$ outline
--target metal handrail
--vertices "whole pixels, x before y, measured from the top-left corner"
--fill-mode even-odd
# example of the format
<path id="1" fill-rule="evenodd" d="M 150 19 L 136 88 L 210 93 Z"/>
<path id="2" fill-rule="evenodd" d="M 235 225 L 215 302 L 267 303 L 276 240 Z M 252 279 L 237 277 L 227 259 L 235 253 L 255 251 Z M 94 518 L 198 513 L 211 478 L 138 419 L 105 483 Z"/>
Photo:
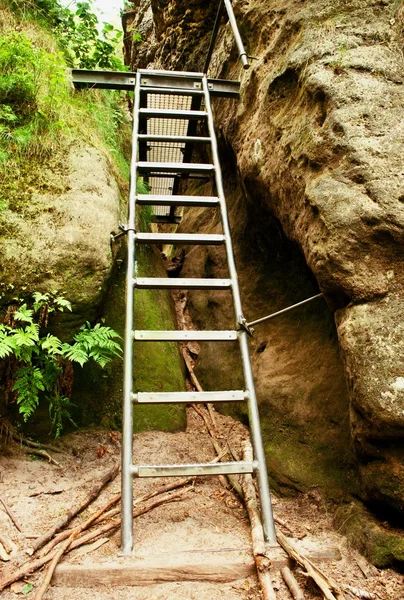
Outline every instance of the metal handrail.
<path id="1" fill-rule="evenodd" d="M 212 34 L 209 48 L 203 71 L 207 74 L 210 64 L 217 38 L 220 25 L 220 21 L 223 14 L 223 10 L 225 7 L 238 49 L 240 59 L 245 70 L 250 68 L 249 58 L 244 46 L 238 27 L 231 0 L 220 0 L 217 14 Z"/>

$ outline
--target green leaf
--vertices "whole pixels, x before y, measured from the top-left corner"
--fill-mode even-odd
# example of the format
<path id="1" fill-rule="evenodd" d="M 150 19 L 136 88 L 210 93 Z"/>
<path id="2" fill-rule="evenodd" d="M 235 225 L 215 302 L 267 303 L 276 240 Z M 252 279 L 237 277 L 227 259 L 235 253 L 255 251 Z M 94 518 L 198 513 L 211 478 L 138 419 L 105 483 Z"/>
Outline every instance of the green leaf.
<path id="1" fill-rule="evenodd" d="M 62 343 L 60 339 L 54 335 L 48 334 L 45 338 L 40 340 L 42 350 L 47 350 L 50 355 L 62 355 Z"/>
<path id="2" fill-rule="evenodd" d="M 58 307 L 60 312 L 63 312 L 63 309 L 66 308 L 70 311 L 72 311 L 72 308 L 71 303 L 62 296 L 57 296 L 54 301 L 55 303 Z"/>
<path id="3" fill-rule="evenodd" d="M 33 314 L 34 310 L 28 309 L 26 304 L 23 304 L 14 314 L 14 320 L 19 321 L 31 323 L 33 322 Z"/>
<path id="4" fill-rule="evenodd" d="M 32 591 L 33 587 L 34 586 L 30 583 L 26 583 L 22 589 L 22 594 L 26 595 Z"/>

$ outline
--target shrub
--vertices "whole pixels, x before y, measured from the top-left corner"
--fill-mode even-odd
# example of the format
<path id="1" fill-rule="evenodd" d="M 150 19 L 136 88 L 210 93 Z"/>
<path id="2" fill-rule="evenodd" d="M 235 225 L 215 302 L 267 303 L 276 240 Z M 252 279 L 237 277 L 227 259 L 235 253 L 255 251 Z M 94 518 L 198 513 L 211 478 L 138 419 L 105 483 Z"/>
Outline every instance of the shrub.
<path id="1" fill-rule="evenodd" d="M 112 329 L 99 323 L 94 326 L 87 322 L 74 337 L 72 343 L 62 342 L 57 336 L 47 333 L 49 315 L 54 312 L 62 312 L 66 309 L 71 310 L 70 302 L 55 292 L 45 294 L 34 292 L 30 304 L 16 298 L 16 303 L 9 307 L 4 321 L 0 326 L 0 360 L 7 361 L 7 368 L 3 369 L 3 378 L 7 399 L 15 400 L 24 421 L 28 420 L 39 406 L 40 399 L 44 398 L 48 403 L 52 427 L 57 438 L 63 429 L 63 421 L 67 419 L 73 423 L 71 415 L 71 396 L 73 381 L 72 362 L 82 365 L 93 359 L 102 369 L 115 356 L 121 356 L 121 347 L 117 340 L 120 336 Z"/>

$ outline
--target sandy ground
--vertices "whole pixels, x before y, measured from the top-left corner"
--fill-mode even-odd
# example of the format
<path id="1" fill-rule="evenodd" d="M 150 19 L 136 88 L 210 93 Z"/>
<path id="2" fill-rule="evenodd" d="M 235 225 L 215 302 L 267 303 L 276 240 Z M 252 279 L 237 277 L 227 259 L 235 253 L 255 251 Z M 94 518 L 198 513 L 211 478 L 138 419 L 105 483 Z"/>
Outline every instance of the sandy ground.
<path id="1" fill-rule="evenodd" d="M 198 479 L 181 501 L 163 505 L 135 520 L 135 551 L 133 557 L 119 557 L 119 532 L 112 536 L 99 548 L 85 554 L 83 548 L 72 551 L 62 562 L 88 566 L 114 562 L 130 565 L 132 560 L 146 564 L 171 565 L 212 563 L 229 565 L 252 562 L 250 528 L 244 509 L 232 492 L 224 488 L 217 477 Z M 18 533 L 4 510 L 0 506 L 0 531 L 14 541 L 22 551 L 27 550 L 35 537 L 41 534 L 57 519 L 88 494 L 93 485 L 119 460 L 120 448 L 119 435 L 102 429 L 70 434 L 60 442 L 64 454 L 53 455 L 63 465 L 63 469 L 28 455 L 13 441 L 5 445 L 0 460 L 0 493 L 22 525 L 22 534 Z M 294 538 L 303 550 L 313 557 L 319 554 L 326 558 L 319 565 L 343 586 L 350 585 L 372 593 L 381 600 L 404 600 L 404 578 L 392 570 L 379 571 L 367 564 L 332 527 L 332 506 L 325 503 L 317 492 L 292 499 L 274 498 L 275 515 L 287 524 L 288 529 L 282 528 L 285 534 Z M 146 600 L 258 600 L 261 596 L 255 576 L 226 583 L 203 582 L 171 583 L 141 587 L 50 587 L 44 597 L 49 600 L 106 600 L 111 598 Z M 201 418 L 189 408 L 187 432 L 174 434 L 148 432 L 137 435 L 134 442 L 134 455 L 140 463 L 148 464 L 210 461 L 214 456 L 210 440 Z M 238 448 L 245 433 L 243 426 L 227 417 L 218 416 L 221 430 L 234 448 Z M 119 476 L 74 523 L 79 523 L 120 491 Z M 276 564 L 271 575 L 279 600 L 291 600 Z M 134 481 L 135 497 L 162 485 L 163 480 L 142 480 Z M 308 600 L 321 599 L 320 595 L 299 570 L 295 571 Z M 1 599 L 13 600 L 22 595 L 22 584 L 16 584 L 2 593 Z M 34 588 L 25 596 L 31 598 L 43 574 L 37 573 L 26 579 Z"/>

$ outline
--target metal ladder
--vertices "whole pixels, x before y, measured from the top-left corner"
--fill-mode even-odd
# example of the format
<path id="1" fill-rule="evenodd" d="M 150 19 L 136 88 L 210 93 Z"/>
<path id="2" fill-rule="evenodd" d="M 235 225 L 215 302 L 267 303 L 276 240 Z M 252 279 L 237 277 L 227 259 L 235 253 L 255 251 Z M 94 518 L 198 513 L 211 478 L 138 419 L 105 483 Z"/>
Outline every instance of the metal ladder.
<path id="1" fill-rule="evenodd" d="M 259 489 L 264 533 L 268 543 L 275 544 L 276 540 L 265 459 L 248 345 L 248 332 L 244 325 L 243 315 L 224 192 L 211 104 L 210 84 L 205 74 L 138 70 L 134 84 L 133 139 L 128 224 L 125 229 L 128 239 L 126 298 L 122 464 L 122 554 L 130 554 L 133 549 L 133 477 L 154 477 L 256 473 Z M 138 465 L 133 463 L 133 404 L 232 402 L 247 401 L 254 456 L 252 463 L 243 461 L 211 464 L 156 465 Z M 232 341 L 238 339 L 245 382 L 243 390 L 168 393 L 144 391 L 133 393 L 133 344 L 137 342 Z M 147 331 L 134 329 L 134 293 L 135 289 L 227 289 L 232 291 L 236 327 L 230 331 Z M 221 245 L 225 247 L 229 274 L 228 279 L 135 278 L 135 250 L 138 244 Z M 173 215 L 174 207 L 217 207 L 220 211 L 223 235 L 138 232 L 136 228 L 136 205 L 169 206 Z M 137 194 L 136 185 L 139 175 L 147 178 L 168 176 L 176 179 L 184 177 L 214 177 L 217 196 L 196 196 L 160 194 Z M 188 150 L 194 144 L 210 145 L 212 162 L 208 164 L 185 162 L 156 162 L 147 160 L 147 143 L 185 143 L 183 154 L 189 158 L 192 154 Z M 149 119 L 171 119 L 184 120 L 189 124 L 206 121 L 208 136 L 198 135 L 194 126 L 188 127 L 186 135 L 169 135 L 148 133 L 145 125 Z M 191 98 L 191 108 L 186 110 L 147 108 L 147 97 L 151 94 Z M 159 77 L 164 79 L 164 87 L 155 87 L 152 82 Z M 169 83 L 177 81 L 176 88 Z M 178 80 L 183 82 L 179 87 Z"/>

